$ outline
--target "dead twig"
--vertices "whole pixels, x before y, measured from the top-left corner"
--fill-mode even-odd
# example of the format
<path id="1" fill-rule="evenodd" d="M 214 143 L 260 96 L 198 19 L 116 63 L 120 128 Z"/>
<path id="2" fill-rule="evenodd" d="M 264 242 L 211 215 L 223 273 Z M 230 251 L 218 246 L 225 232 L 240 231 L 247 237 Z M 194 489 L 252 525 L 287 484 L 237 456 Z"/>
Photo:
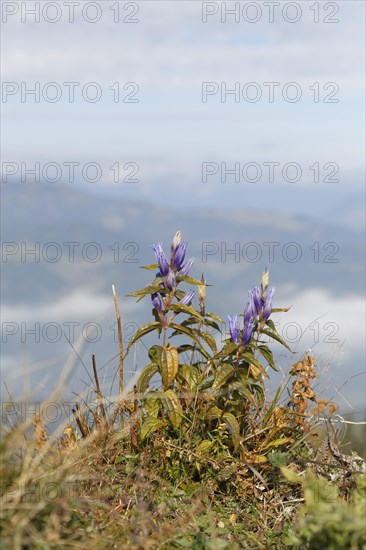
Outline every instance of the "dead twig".
<path id="1" fill-rule="evenodd" d="M 122 331 L 121 320 L 118 302 L 116 294 L 114 285 L 112 285 L 112 289 L 115 307 L 117 321 L 119 344 L 119 358 L 120 356 L 119 363 L 119 405 L 120 417 L 121 425 L 123 425 L 123 409 L 122 405 L 123 385 L 123 338 Z"/>
<path id="2" fill-rule="evenodd" d="M 97 372 L 95 355 L 93 353 L 92 358 L 92 363 L 94 376 L 96 384 L 96 389 L 98 402 L 103 419 L 106 426 L 107 428 L 108 426 L 108 420 L 105 409 L 103 401 L 103 398 L 100 386 Z"/>

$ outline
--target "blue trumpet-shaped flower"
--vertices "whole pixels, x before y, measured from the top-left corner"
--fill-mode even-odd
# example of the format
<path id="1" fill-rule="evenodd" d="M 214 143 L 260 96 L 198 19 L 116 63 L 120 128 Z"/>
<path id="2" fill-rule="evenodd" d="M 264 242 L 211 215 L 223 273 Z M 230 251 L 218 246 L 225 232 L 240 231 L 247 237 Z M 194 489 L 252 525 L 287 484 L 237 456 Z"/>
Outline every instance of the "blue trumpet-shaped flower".
<path id="1" fill-rule="evenodd" d="M 255 314 L 259 316 L 261 312 L 263 307 L 263 302 L 262 298 L 261 291 L 258 287 L 259 286 L 255 286 L 252 292 L 253 296 L 253 301 L 255 308 Z"/>
<path id="2" fill-rule="evenodd" d="M 185 276 L 188 275 L 189 272 L 193 264 L 194 260 L 193 258 L 190 258 L 181 268 L 179 272 L 179 275 Z"/>
<path id="3" fill-rule="evenodd" d="M 263 309 L 262 317 L 264 321 L 267 321 L 270 316 L 272 312 L 272 301 L 275 290 L 275 287 L 271 287 L 266 291 L 265 300 L 264 304 Z"/>
<path id="4" fill-rule="evenodd" d="M 236 344 L 238 343 L 239 335 L 239 331 L 238 316 L 236 315 L 231 316 L 228 316 L 229 324 L 229 329 L 232 342 Z"/>
<path id="5" fill-rule="evenodd" d="M 156 310 L 157 312 L 161 312 L 162 310 L 162 301 L 160 295 L 157 293 L 155 293 L 151 295 L 151 298 L 153 306 Z"/>
<path id="6" fill-rule="evenodd" d="M 253 333 L 254 325 L 254 320 L 252 317 L 244 326 L 243 332 L 242 335 L 242 346 L 245 347 L 250 341 Z"/>
<path id="7" fill-rule="evenodd" d="M 244 313 L 244 324 L 247 324 L 251 318 L 255 318 L 257 315 L 257 309 L 256 305 L 254 301 L 254 291 L 249 291 L 248 294 L 248 301 L 245 308 Z"/>
<path id="8" fill-rule="evenodd" d="M 167 260 L 166 256 L 163 250 L 161 242 L 156 245 L 153 245 L 153 249 L 158 263 L 160 272 L 163 277 L 167 276 L 169 272 L 169 264 Z"/>
<path id="9" fill-rule="evenodd" d="M 263 293 L 259 287 L 255 286 L 252 290 L 248 292 L 248 301 L 245 308 L 244 313 L 244 324 L 248 323 L 251 317 L 255 319 L 258 315 L 262 320 L 267 321 L 270 316 L 272 312 L 272 301 L 275 290 L 275 287 L 266 288 Z"/>
<path id="10" fill-rule="evenodd" d="M 175 249 L 172 255 L 172 259 L 173 269 L 178 270 L 181 268 L 185 258 L 187 244 L 184 242 L 180 242 Z"/>
<path id="11" fill-rule="evenodd" d="M 192 301 L 194 297 L 195 293 L 194 291 L 189 291 L 180 301 L 181 304 L 188 306 Z"/>

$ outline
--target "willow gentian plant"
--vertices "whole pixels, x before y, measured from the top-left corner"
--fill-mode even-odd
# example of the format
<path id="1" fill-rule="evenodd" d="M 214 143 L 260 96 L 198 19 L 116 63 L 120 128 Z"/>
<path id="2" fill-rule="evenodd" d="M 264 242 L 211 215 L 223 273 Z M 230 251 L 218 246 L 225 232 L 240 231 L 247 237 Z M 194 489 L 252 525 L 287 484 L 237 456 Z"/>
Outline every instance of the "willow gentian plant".
<path id="1" fill-rule="evenodd" d="M 229 440 L 234 449 L 238 448 L 245 424 L 242 405 L 247 403 L 259 410 L 263 403 L 263 377 L 268 375 L 265 367 L 275 368 L 272 352 L 263 340 L 264 336 L 271 337 L 288 347 L 278 334 L 270 317 L 273 312 L 288 310 L 271 308 L 275 289 L 269 286 L 269 275 L 266 269 L 262 275 L 261 287 L 255 286 L 248 294 L 248 300 L 242 315 L 243 323 L 241 328 L 237 314 L 229 317 L 229 337 L 223 340 L 219 350 L 217 340 L 212 333 L 221 334 L 222 319 L 214 313 L 206 312 L 206 282 L 202 273 L 201 279 L 195 279 L 188 275 L 193 265 L 193 258 L 186 260 L 187 243 L 182 240 L 181 232 L 177 231 L 170 245 L 170 257 L 166 256 L 162 243 L 152 245 L 156 262 L 143 268 L 155 272 L 155 277 L 149 286 L 129 294 L 140 299 L 150 295 L 154 320 L 140 328 L 129 343 L 126 355 L 136 341 L 155 331 L 159 339 L 148 351 L 150 362 L 141 372 L 137 388 L 143 412 L 141 417 L 140 436 L 142 441 L 153 431 L 164 428 L 178 430 L 188 433 L 198 421 L 201 430 L 212 429 L 212 422 L 225 425 Z M 199 310 L 194 307 L 196 292 L 192 289 L 184 291 L 181 287 L 184 283 L 198 288 Z M 156 374 L 161 376 L 161 387 L 151 391 L 150 385 Z M 184 336 L 188 341 L 173 346 L 169 340 Z"/>

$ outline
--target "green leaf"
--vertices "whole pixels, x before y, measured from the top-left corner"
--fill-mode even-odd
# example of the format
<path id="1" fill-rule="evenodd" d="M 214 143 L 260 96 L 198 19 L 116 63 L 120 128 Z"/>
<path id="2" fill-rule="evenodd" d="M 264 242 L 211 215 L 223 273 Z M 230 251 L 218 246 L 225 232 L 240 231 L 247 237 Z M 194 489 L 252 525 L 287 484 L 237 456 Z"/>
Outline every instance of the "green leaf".
<path id="1" fill-rule="evenodd" d="M 224 322 L 219 316 L 214 313 L 210 312 L 209 312 L 205 314 L 205 316 L 213 319 L 218 322 L 218 323 L 223 324 Z"/>
<path id="2" fill-rule="evenodd" d="M 179 358 L 177 349 L 168 345 L 160 349 L 159 364 L 159 368 L 162 379 L 164 389 L 169 388 L 175 378 L 178 371 L 179 362 Z"/>
<path id="3" fill-rule="evenodd" d="M 293 438 L 285 437 L 283 437 L 269 442 L 268 444 L 261 448 L 261 451 L 265 450 L 271 447 L 277 447 L 282 445 L 286 443 L 292 443 L 294 442 Z"/>
<path id="4" fill-rule="evenodd" d="M 210 320 L 206 318 L 204 323 L 206 327 L 210 327 L 212 328 L 220 334 L 222 334 L 221 327 L 214 321 Z"/>
<path id="5" fill-rule="evenodd" d="M 250 384 L 250 386 L 252 390 L 256 394 L 260 408 L 263 405 L 264 401 L 264 392 L 263 387 L 257 384 Z"/>
<path id="6" fill-rule="evenodd" d="M 230 390 L 238 392 L 241 398 L 246 398 L 251 403 L 255 406 L 256 405 L 256 401 L 249 388 L 247 383 L 243 382 L 243 380 L 236 380 L 231 384 L 230 385 Z"/>
<path id="7" fill-rule="evenodd" d="M 164 400 L 164 404 L 168 412 L 168 416 L 174 428 L 178 428 L 182 422 L 183 413 L 180 401 L 178 397 L 174 391 L 170 389 L 164 392 L 162 398 Z"/>
<path id="8" fill-rule="evenodd" d="M 214 338 L 209 332 L 203 331 L 199 331 L 200 336 L 210 347 L 214 354 L 215 353 L 217 352 L 217 347 L 216 342 Z"/>
<path id="9" fill-rule="evenodd" d="M 183 281 L 189 284 L 196 285 L 201 285 L 202 283 L 202 281 L 201 280 L 197 280 L 188 276 L 178 275 L 177 278 L 177 280 Z M 208 286 L 212 286 L 210 285 L 205 285 Z"/>
<path id="10" fill-rule="evenodd" d="M 174 303 L 170 305 L 169 309 L 178 313 L 182 312 L 191 315 L 197 319 L 201 322 L 204 322 L 204 319 L 191 305 L 189 306 L 179 303 Z"/>
<path id="11" fill-rule="evenodd" d="M 144 404 L 146 410 L 149 417 L 157 418 L 159 411 L 161 399 L 157 396 L 157 392 L 151 392 L 147 394 Z"/>
<path id="12" fill-rule="evenodd" d="M 158 364 L 158 360 L 162 346 L 158 345 L 152 345 L 148 351 L 148 355 L 151 361 L 152 362 Z"/>
<path id="13" fill-rule="evenodd" d="M 269 328 L 262 330 L 262 333 L 272 338 L 282 344 L 287 349 L 291 352 L 293 352 L 292 351 L 288 345 L 280 336 L 275 330 L 272 330 Z"/>
<path id="14" fill-rule="evenodd" d="M 157 330 L 161 327 L 161 323 L 159 322 L 151 322 L 141 327 L 135 334 L 131 339 L 129 343 L 125 354 L 124 357 L 126 357 L 130 349 L 135 342 L 152 331 Z"/>
<path id="15" fill-rule="evenodd" d="M 217 358 L 221 358 L 226 357 L 230 355 L 239 348 L 239 344 L 236 344 L 230 341 L 226 344 L 225 345 L 221 351 L 215 355 L 215 359 Z"/>
<path id="16" fill-rule="evenodd" d="M 140 430 L 140 434 L 141 440 L 144 440 L 148 435 L 162 427 L 165 423 L 160 419 L 150 417 L 145 419 L 142 425 Z"/>
<path id="17" fill-rule="evenodd" d="M 251 391 L 248 386 L 247 382 L 245 382 L 241 379 L 233 382 L 230 387 L 234 390 L 238 391 L 239 395 L 242 397 L 246 397 L 250 403 L 251 402 L 256 407 L 257 403 Z"/>
<path id="18" fill-rule="evenodd" d="M 186 294 L 186 292 L 182 290 L 178 289 L 177 288 L 174 294 L 175 298 L 177 298 L 179 301 L 183 299 L 183 298 Z"/>
<path id="19" fill-rule="evenodd" d="M 252 353 L 248 352 L 245 352 L 240 355 L 240 358 L 244 360 L 258 368 L 262 373 L 262 374 L 268 378 L 269 378 L 269 376 L 266 372 L 262 364 L 255 357 Z"/>
<path id="20" fill-rule="evenodd" d="M 268 347 L 269 346 L 257 346 L 257 349 L 259 353 L 263 356 L 271 367 L 276 371 L 278 371 L 278 370 L 275 366 L 275 365 L 272 352 L 271 351 Z"/>
<path id="21" fill-rule="evenodd" d="M 161 278 L 158 278 L 156 283 L 150 285 L 139 290 L 127 294 L 127 296 L 137 297 L 140 296 L 144 296 L 150 294 L 150 295 L 159 292 L 161 289 L 159 282 L 161 282 Z"/>
<path id="22" fill-rule="evenodd" d="M 199 338 L 205 341 L 216 354 L 217 348 L 216 342 L 210 331 L 204 330 L 204 329 L 208 324 L 210 327 L 212 322 L 205 320 L 202 327 L 201 325 L 199 329 L 193 329 Z M 191 317 L 180 323 L 185 327 L 189 327 L 193 325 L 197 324 L 197 321 Z"/>
<path id="23" fill-rule="evenodd" d="M 193 340 L 198 346 L 198 351 L 199 351 L 208 359 L 210 359 L 210 356 L 201 344 L 199 337 L 197 336 L 197 332 L 199 335 L 199 332 L 194 329 L 191 329 L 186 327 L 182 325 L 179 325 L 175 323 L 171 323 L 170 326 L 173 329 L 178 333 L 183 334 L 187 336 Z"/>
<path id="24" fill-rule="evenodd" d="M 223 411 L 220 409 L 215 405 L 211 406 L 205 411 L 204 416 L 207 420 L 219 419 L 222 417 Z"/>
<path id="25" fill-rule="evenodd" d="M 289 308 L 274 308 L 272 309 L 272 313 L 284 312 L 288 312 L 291 308 L 292 306 L 287 307 Z"/>
<path id="26" fill-rule="evenodd" d="M 178 346 L 177 345 L 177 349 L 179 354 L 183 354 L 183 353 L 195 350 L 196 348 L 195 344 L 182 344 Z"/>
<path id="27" fill-rule="evenodd" d="M 200 456 L 206 454 L 211 448 L 213 444 L 213 441 L 207 440 L 203 440 L 198 446 L 195 451 L 195 455 L 196 454 Z"/>
<path id="28" fill-rule="evenodd" d="M 223 418 L 228 429 L 232 436 L 233 444 L 234 442 L 234 447 L 237 449 L 239 445 L 240 435 L 240 427 L 236 419 L 232 413 L 227 412 L 223 414 Z"/>
<path id="29" fill-rule="evenodd" d="M 153 263 L 155 264 L 151 264 L 144 266 L 139 266 L 143 269 L 152 271 L 153 270 L 157 270 L 159 268 L 159 264 L 157 263 Z"/>
<path id="30" fill-rule="evenodd" d="M 217 370 L 216 374 L 215 379 L 212 385 L 212 391 L 215 391 L 225 384 L 226 382 L 230 377 L 233 373 L 235 369 L 234 367 L 230 365 L 225 364 L 220 367 Z"/>
<path id="31" fill-rule="evenodd" d="M 157 364 L 151 363 L 143 369 L 138 379 L 137 386 L 137 391 L 140 393 L 144 393 L 146 390 L 152 377 L 158 372 L 158 368 Z"/>
<path id="32" fill-rule="evenodd" d="M 198 383 L 199 375 L 196 368 L 193 366 L 185 364 L 183 364 L 180 368 L 177 375 L 177 379 L 186 383 L 191 391 L 194 391 L 197 387 Z"/>

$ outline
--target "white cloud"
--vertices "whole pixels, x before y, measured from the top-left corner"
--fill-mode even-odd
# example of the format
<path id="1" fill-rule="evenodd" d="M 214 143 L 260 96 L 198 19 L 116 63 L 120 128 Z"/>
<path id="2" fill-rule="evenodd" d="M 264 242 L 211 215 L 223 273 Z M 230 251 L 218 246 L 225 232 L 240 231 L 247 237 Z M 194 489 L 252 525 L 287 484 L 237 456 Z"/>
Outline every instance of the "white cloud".
<path id="1" fill-rule="evenodd" d="M 203 80 L 249 81 L 254 80 L 297 80 L 308 84 L 318 79 L 341 82 L 344 89 L 360 92 L 363 84 L 362 71 L 363 55 L 360 46 L 363 39 L 363 5 L 359 2 L 347 2 L 347 10 L 343 10 L 338 24 L 313 24 L 308 12 L 300 22 L 292 25 L 279 18 L 273 25 L 264 21 L 254 24 L 223 24 L 216 18 L 203 25 L 201 21 L 201 2 L 142 2 L 140 8 L 140 23 L 130 25 L 114 25 L 106 14 L 98 24 L 90 25 L 83 22 L 48 24 L 22 24 L 18 18 L 11 18 L 8 24 L 3 26 L 3 79 L 55 81 L 69 80 L 109 82 L 135 80 L 145 88 L 185 90 L 196 90 Z"/>
<path id="2" fill-rule="evenodd" d="M 338 353 L 344 354 L 345 360 L 349 355 L 358 354 L 364 354 L 365 346 L 364 342 L 365 328 L 365 303 L 363 295 L 347 295 L 335 296 L 323 288 L 314 288 L 304 291 L 288 290 L 281 288 L 278 292 L 276 303 L 293 306 L 289 312 L 276 315 L 276 320 L 280 317 L 279 332 L 289 341 L 293 341 L 297 349 L 305 351 L 309 347 L 316 353 L 320 353 L 330 358 Z M 363 365 L 359 365 L 359 370 L 362 371 Z"/>
<path id="3" fill-rule="evenodd" d="M 79 289 L 69 294 L 61 296 L 50 303 L 42 303 L 37 306 L 17 305 L 9 306 L 5 304 L 2 308 L 2 319 L 3 323 L 32 323 L 39 322 L 41 323 L 66 321 L 71 319 L 79 321 L 88 320 L 93 322 L 96 318 L 100 319 L 106 315 L 114 314 L 114 306 L 112 293 L 108 296 L 95 293 L 88 289 Z M 130 313 L 134 308 L 134 304 L 128 302 L 123 308 Z"/>

